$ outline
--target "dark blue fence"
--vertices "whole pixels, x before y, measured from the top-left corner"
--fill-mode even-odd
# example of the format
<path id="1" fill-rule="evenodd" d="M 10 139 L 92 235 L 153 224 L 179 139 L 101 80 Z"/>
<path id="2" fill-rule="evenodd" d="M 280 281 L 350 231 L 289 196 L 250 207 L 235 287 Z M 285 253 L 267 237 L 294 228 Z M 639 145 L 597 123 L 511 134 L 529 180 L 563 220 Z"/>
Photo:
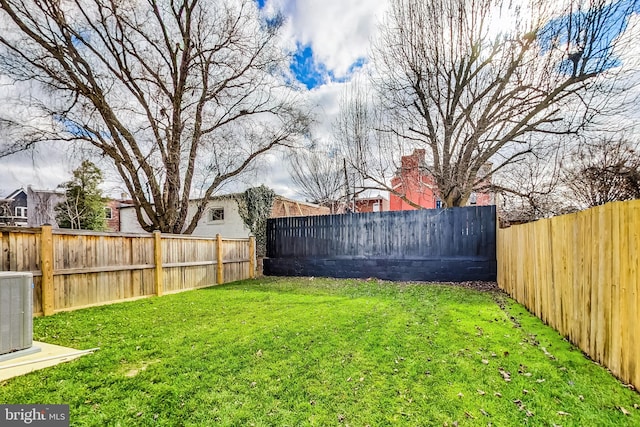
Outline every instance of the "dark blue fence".
<path id="1" fill-rule="evenodd" d="M 267 220 L 267 257 L 264 261 L 264 273 L 268 275 L 291 276 L 316 276 L 346 278 L 364 278 L 373 277 L 389 280 L 444 281 L 496 281 L 496 213 L 495 206 L 441 209 L 319 216 L 278 218 Z"/>

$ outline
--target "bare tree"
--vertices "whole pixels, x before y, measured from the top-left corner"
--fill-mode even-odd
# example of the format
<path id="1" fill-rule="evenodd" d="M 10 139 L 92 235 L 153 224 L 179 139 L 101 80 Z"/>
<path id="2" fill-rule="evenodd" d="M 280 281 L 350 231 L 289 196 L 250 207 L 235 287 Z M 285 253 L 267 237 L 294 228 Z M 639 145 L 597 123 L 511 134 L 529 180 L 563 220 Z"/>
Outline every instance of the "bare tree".
<path id="1" fill-rule="evenodd" d="M 290 173 L 292 180 L 297 186 L 300 193 L 311 201 L 320 205 L 329 207 L 332 213 L 336 213 L 338 207 L 344 200 L 345 179 L 344 175 L 342 158 L 339 157 L 337 152 L 324 152 L 317 147 L 309 149 L 295 151 L 290 158 Z"/>
<path id="2" fill-rule="evenodd" d="M 386 133 L 379 130 L 384 127 L 383 122 L 388 118 L 374 101 L 370 89 L 363 80 L 356 78 L 345 89 L 340 99 L 340 112 L 333 125 L 333 134 L 344 160 L 343 172 L 344 176 L 345 195 L 348 200 L 367 190 L 383 190 L 395 194 L 417 209 L 422 208 L 407 197 L 404 193 L 397 191 L 390 182 L 391 177 L 398 176 L 401 166 L 401 157 L 403 153 L 403 144 L 397 139 L 392 138 Z"/>
<path id="3" fill-rule="evenodd" d="M 0 199 L 0 224 L 10 226 L 14 226 L 15 222 L 14 215 L 12 209 L 12 205 L 13 199 Z"/>
<path id="4" fill-rule="evenodd" d="M 88 143 L 113 162 L 134 203 L 137 217 L 143 229 L 177 233 L 191 233 L 204 211 L 208 199 L 222 184 L 246 171 L 258 156 L 275 147 L 292 145 L 308 125 L 308 116 L 299 108 L 300 102 L 284 81 L 286 58 L 277 47 L 278 29 L 283 20 L 260 21 L 255 3 L 250 0 L 139 0 L 125 1 L 103 0 L 0 0 L 2 27 L 0 42 L 4 49 L 0 54 L 0 69 L 11 76 L 19 87 L 29 89 L 20 99 L 28 104 L 29 117 L 49 118 L 54 128 L 45 130 L 37 120 L 30 120 L 22 138 L 2 151 L 9 153 L 29 147 L 36 139 L 58 139 Z M 191 196 L 199 196 L 195 216 L 188 211 Z M 17 120 L 4 119 L 3 126 L 15 128 Z M 201 194 L 193 194 L 198 187 Z"/>
<path id="5" fill-rule="evenodd" d="M 534 152 L 538 147 L 530 144 L 532 134 L 569 134 L 577 131 L 602 110 L 607 98 L 599 95 L 621 88 L 623 69 L 613 56 L 623 39 L 616 36 L 628 29 L 629 17 L 637 7 L 637 1 L 582 0 L 517 2 L 494 0 L 392 0 L 390 10 L 382 26 L 382 34 L 375 47 L 372 64 L 375 69 L 372 83 L 380 102 L 383 117 L 375 127 L 395 141 L 386 152 L 353 152 L 363 171 L 370 167 L 365 163 L 377 155 L 397 155 L 408 146 L 427 149 L 429 173 L 433 176 L 444 206 L 463 206 L 476 186 L 511 163 Z M 493 162 L 493 169 L 483 174 L 482 165 Z M 498 22 L 509 22 L 510 28 L 497 28 Z M 544 137 L 536 141 L 544 145 Z M 377 145 L 361 144 L 365 148 Z"/>
<path id="6" fill-rule="evenodd" d="M 591 207 L 614 201 L 621 201 L 640 198 L 640 152 L 638 152 L 638 145 L 619 137 L 602 137 L 583 143 L 572 152 L 571 163 L 564 172 L 563 180 L 569 191 L 569 196 L 577 202 L 581 207 Z"/>
<path id="7" fill-rule="evenodd" d="M 497 174 L 491 187 L 499 196 L 499 216 L 502 224 L 530 222 L 539 219 L 576 211 L 578 209 L 572 201 L 567 199 L 564 189 L 562 178 L 564 172 L 563 165 L 566 161 L 566 154 L 564 148 L 560 145 L 560 141 L 556 141 L 557 146 L 551 145 L 546 151 L 536 151 L 533 155 L 521 158 L 508 165 Z"/>

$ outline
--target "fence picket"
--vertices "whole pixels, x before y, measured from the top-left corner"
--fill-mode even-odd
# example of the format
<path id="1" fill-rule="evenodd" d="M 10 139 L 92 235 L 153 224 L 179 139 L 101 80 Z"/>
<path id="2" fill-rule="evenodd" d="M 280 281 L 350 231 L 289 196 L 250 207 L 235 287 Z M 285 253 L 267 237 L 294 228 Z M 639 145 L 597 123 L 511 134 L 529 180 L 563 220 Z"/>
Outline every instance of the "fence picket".
<path id="1" fill-rule="evenodd" d="M 570 340 L 597 361 L 603 364 L 624 381 L 640 388 L 640 331 L 637 327 L 640 322 L 640 200 L 607 204 L 580 212 L 499 230 L 498 282 L 499 286 Z"/>
<path id="2" fill-rule="evenodd" d="M 265 274 L 280 275 L 318 275 L 340 277 L 377 277 L 395 280 L 495 280 L 496 269 L 495 252 L 495 207 L 469 207 L 448 209 L 335 215 L 314 217 L 278 218 L 268 220 L 268 250 L 265 262 Z"/>
<path id="3" fill-rule="evenodd" d="M 0 265 L 0 271 L 30 271 L 34 275 L 33 312 L 37 315 L 69 310 L 197 288 L 213 285 L 216 281 L 216 239 L 169 235 L 142 235 L 51 230 L 47 235 L 47 226 L 40 228 L 0 227 L 0 246 L 3 256 Z M 250 258 L 256 256 L 249 251 L 249 239 L 221 239 L 225 256 L 222 261 L 225 283 L 250 278 Z M 157 260 L 154 242 L 157 237 L 161 255 Z M 45 284 L 44 293 L 42 288 L 43 279 Z M 43 228 L 45 237 L 43 246 Z"/>

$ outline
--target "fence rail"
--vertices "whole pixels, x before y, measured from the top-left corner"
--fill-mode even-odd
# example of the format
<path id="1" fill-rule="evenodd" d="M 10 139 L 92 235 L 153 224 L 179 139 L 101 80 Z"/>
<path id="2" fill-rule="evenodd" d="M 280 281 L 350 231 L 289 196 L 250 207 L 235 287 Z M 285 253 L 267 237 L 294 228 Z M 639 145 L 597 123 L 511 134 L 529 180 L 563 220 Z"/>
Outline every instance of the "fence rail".
<path id="1" fill-rule="evenodd" d="M 500 287 L 597 361 L 603 364 L 624 381 L 640 389 L 640 275 L 640 200 L 611 203 L 584 211 L 498 230 L 498 282 Z"/>
<path id="2" fill-rule="evenodd" d="M 394 280 L 441 280 L 452 281 L 475 280 L 495 280 L 496 263 L 495 254 L 495 206 L 426 210 L 284 218 L 269 219 L 267 226 L 267 255 L 264 266 L 265 274 L 278 275 L 314 275 L 336 277 L 375 277 Z"/>
<path id="3" fill-rule="evenodd" d="M 0 227 L 0 271 L 30 272 L 34 275 L 33 310 L 35 315 L 48 315 L 57 312 L 195 289 L 255 277 L 255 239 L 240 239 L 208 238 L 168 235 L 157 233 L 149 235 L 52 230 L 49 225 L 40 228 Z"/>

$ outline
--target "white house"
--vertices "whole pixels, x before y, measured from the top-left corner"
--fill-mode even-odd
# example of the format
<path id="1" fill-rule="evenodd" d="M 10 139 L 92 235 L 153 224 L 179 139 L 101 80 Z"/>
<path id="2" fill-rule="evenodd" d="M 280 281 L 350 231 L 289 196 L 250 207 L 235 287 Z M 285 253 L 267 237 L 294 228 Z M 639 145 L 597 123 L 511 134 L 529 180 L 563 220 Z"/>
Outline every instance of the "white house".
<path id="1" fill-rule="evenodd" d="M 245 225 L 238 211 L 238 206 L 236 200 L 236 194 L 231 194 L 212 197 L 209 201 L 202 217 L 192 234 L 193 236 L 212 237 L 218 234 L 226 238 L 245 238 L 250 235 L 250 231 Z M 295 216 L 326 215 L 330 213 L 329 208 L 309 203 L 292 200 L 281 196 L 276 196 L 270 217 Z M 120 206 L 120 232 L 146 233 L 139 224 L 133 206 Z M 196 204 L 194 200 L 190 205 L 187 223 L 196 211 Z"/>

